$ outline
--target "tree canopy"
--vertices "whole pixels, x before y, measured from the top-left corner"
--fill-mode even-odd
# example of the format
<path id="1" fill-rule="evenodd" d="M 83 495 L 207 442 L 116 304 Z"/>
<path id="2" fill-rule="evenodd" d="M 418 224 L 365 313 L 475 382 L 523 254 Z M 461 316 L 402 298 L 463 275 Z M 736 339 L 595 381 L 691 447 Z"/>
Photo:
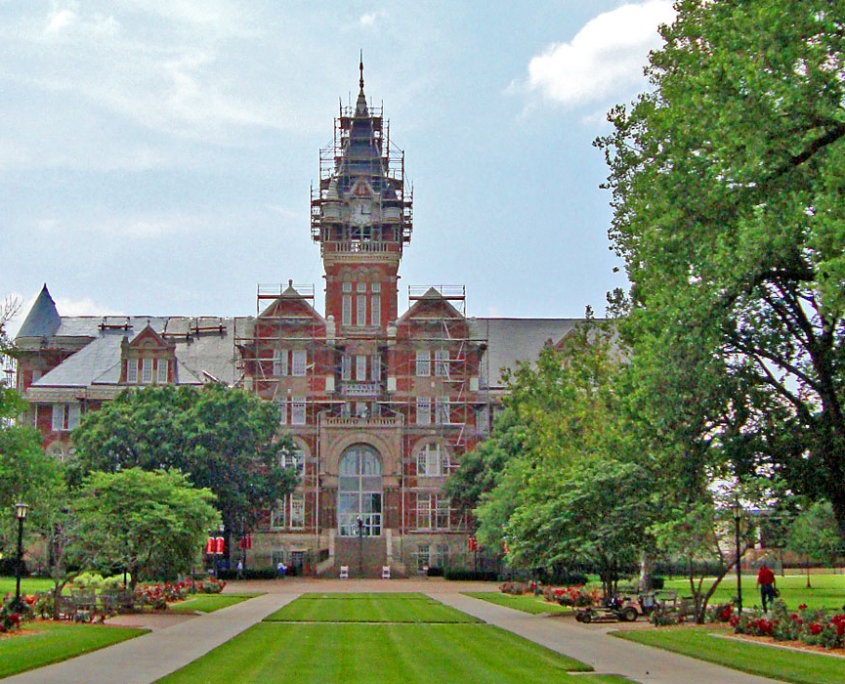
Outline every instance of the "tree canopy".
<path id="1" fill-rule="evenodd" d="M 292 440 L 278 437 L 279 416 L 277 405 L 240 390 L 211 385 L 199 390 L 193 388 L 165 386 L 126 391 L 97 411 L 86 414 L 72 435 L 77 452 L 74 464 L 77 478 L 91 471 L 115 472 L 135 467 L 146 470 L 175 469 L 187 476 L 195 486 L 211 490 L 228 529 L 251 529 L 262 512 L 274 508 L 277 500 L 292 490 L 296 482 L 295 470 L 281 468 L 281 455 L 295 451 Z"/>
<path id="2" fill-rule="evenodd" d="M 845 254 L 845 206 L 841 200 L 845 186 L 845 35 L 842 2 L 811 0 L 797 4 L 784 0 L 678 0 L 676 22 L 661 29 L 666 45 L 651 55 L 647 73 L 653 88 L 629 107 L 618 106 L 609 115 L 615 131 L 596 142 L 606 153 L 614 214 L 610 236 L 615 249 L 624 258 L 631 287 L 627 328 L 636 352 L 663 358 L 671 381 L 692 370 L 691 392 L 666 392 L 666 378 L 656 371 L 643 379 L 653 410 L 670 430 L 674 408 L 686 401 L 697 401 L 700 420 L 693 430 L 716 439 L 738 468 L 782 474 L 798 492 L 829 498 L 845 539 L 845 368 Z M 687 368 L 667 367 L 693 359 Z"/>
<path id="3" fill-rule="evenodd" d="M 218 524 L 220 516 L 213 506 L 214 495 L 209 489 L 194 487 L 186 476 L 174 471 L 146 471 L 136 467 L 115 473 L 93 472 L 87 477 L 70 507 L 74 520 L 74 545 L 76 554 L 86 567 L 115 571 L 124 567 L 131 576 L 132 587 L 140 578 L 153 579 L 190 571 L 197 559 L 208 531 Z"/>

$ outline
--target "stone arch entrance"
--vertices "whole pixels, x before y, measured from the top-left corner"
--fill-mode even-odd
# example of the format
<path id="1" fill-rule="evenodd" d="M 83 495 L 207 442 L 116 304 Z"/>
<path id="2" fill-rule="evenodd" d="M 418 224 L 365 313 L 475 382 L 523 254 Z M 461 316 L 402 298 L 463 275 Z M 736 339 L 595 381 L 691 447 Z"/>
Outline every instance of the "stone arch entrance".
<path id="1" fill-rule="evenodd" d="M 344 450 L 339 460 L 338 481 L 337 532 L 340 537 L 380 537 L 382 533 L 383 500 L 382 459 L 377 450 L 370 445 L 359 443 L 351 446 Z"/>

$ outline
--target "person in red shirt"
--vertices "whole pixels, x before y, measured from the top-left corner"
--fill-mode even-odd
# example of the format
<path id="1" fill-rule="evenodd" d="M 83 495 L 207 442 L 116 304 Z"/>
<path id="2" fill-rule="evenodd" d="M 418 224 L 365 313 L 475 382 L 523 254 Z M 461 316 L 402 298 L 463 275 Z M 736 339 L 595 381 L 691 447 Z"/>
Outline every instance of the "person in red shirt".
<path id="1" fill-rule="evenodd" d="M 767 605 L 773 605 L 775 598 L 775 574 L 769 569 L 765 563 L 762 563 L 758 572 L 757 583 L 760 587 L 762 607 L 763 611 L 767 613 Z"/>

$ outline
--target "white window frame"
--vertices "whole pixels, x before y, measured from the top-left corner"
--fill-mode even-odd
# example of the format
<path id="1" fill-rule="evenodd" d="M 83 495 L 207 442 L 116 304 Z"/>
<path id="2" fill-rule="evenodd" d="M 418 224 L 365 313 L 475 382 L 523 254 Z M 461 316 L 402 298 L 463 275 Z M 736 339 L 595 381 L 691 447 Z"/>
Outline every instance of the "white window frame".
<path id="1" fill-rule="evenodd" d="M 351 380 L 352 373 L 351 369 L 352 365 L 352 359 L 350 355 L 344 354 L 341 359 L 341 374 L 342 380 L 347 381 Z"/>
<path id="2" fill-rule="evenodd" d="M 427 350 L 418 350 L 416 353 L 416 377 L 430 377 L 431 373 L 431 353 Z"/>
<path id="3" fill-rule="evenodd" d="M 290 425 L 305 425 L 307 416 L 306 408 L 307 406 L 305 396 L 296 396 L 291 398 L 291 410 Z"/>
<path id="4" fill-rule="evenodd" d="M 342 325 L 347 326 L 352 326 L 352 294 L 344 294 L 342 297 Z"/>
<path id="5" fill-rule="evenodd" d="M 141 366 L 140 383 L 146 385 L 152 383 L 153 373 L 153 358 L 141 358 Z"/>
<path id="6" fill-rule="evenodd" d="M 380 294 L 376 293 L 374 289 L 374 292 L 371 296 L 370 314 L 371 320 L 371 326 L 381 326 L 381 305 Z M 375 289 L 376 284 L 372 285 Z"/>
<path id="7" fill-rule="evenodd" d="M 289 375 L 289 350 L 285 349 L 274 350 L 273 367 L 273 376 L 278 377 L 283 377 Z"/>
<path id="8" fill-rule="evenodd" d="M 367 379 L 367 355 L 355 355 L 355 380 L 359 382 L 365 382 Z"/>
<path id="9" fill-rule="evenodd" d="M 380 382 L 381 378 L 381 357 L 378 353 L 371 356 L 371 380 L 374 382 Z"/>
<path id="10" fill-rule="evenodd" d="M 53 432 L 71 432 L 79 423 L 81 412 L 81 405 L 75 401 L 71 403 L 56 403 L 52 405 L 52 422 L 51 427 Z"/>
<path id="11" fill-rule="evenodd" d="M 364 327 L 367 323 L 367 298 L 366 294 L 357 294 L 356 311 L 356 327 Z"/>
<path id="12" fill-rule="evenodd" d="M 132 384 L 138 384 L 138 359 L 131 358 L 127 360 L 127 366 L 126 379 L 127 383 Z"/>
<path id="13" fill-rule="evenodd" d="M 422 446 L 417 452 L 416 458 L 417 466 L 417 475 L 421 477 L 434 477 L 445 476 L 449 474 L 449 454 L 441 444 L 431 442 Z"/>
<path id="14" fill-rule="evenodd" d="M 434 423 L 441 425 L 447 425 L 451 424 L 451 403 L 449 397 L 436 397 L 434 404 Z"/>
<path id="15" fill-rule="evenodd" d="M 430 397 L 424 396 L 418 396 L 416 399 L 416 425 L 431 425 L 431 401 Z"/>
<path id="16" fill-rule="evenodd" d="M 434 373 L 436 377 L 442 377 L 449 378 L 449 358 L 450 360 L 449 350 L 441 349 L 434 351 Z"/>
<path id="17" fill-rule="evenodd" d="M 288 403 L 287 399 L 283 398 L 279 401 L 280 411 L 280 425 L 287 425 L 287 413 Z"/>
<path id="18" fill-rule="evenodd" d="M 302 377 L 306 376 L 307 370 L 307 350 L 293 350 L 292 352 L 291 375 L 297 377 Z"/>
<path id="19" fill-rule="evenodd" d="M 280 467 L 284 469 L 293 468 L 300 476 L 304 471 L 305 458 L 303 450 L 298 449 L 291 453 L 287 452 L 283 452 L 280 457 Z"/>
<path id="20" fill-rule="evenodd" d="M 159 358 L 156 362 L 156 380 L 158 384 L 166 384 L 168 380 L 169 361 L 167 359 Z"/>

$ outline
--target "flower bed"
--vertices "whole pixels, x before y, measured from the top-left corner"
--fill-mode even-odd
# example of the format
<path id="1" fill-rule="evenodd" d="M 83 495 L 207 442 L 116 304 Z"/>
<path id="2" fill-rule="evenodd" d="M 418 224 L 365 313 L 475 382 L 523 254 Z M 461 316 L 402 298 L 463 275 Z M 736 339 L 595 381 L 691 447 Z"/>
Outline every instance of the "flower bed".
<path id="1" fill-rule="evenodd" d="M 794 642 L 826 649 L 845 649 L 845 614 L 831 614 L 823 610 L 809 610 L 805 604 L 800 605 L 797 612 L 788 612 L 783 601 L 776 601 L 770 617 L 758 612 L 744 613 L 740 616 L 736 615 L 732 617 L 730 623 L 736 634 L 760 637 L 769 637 L 776 642 Z"/>

